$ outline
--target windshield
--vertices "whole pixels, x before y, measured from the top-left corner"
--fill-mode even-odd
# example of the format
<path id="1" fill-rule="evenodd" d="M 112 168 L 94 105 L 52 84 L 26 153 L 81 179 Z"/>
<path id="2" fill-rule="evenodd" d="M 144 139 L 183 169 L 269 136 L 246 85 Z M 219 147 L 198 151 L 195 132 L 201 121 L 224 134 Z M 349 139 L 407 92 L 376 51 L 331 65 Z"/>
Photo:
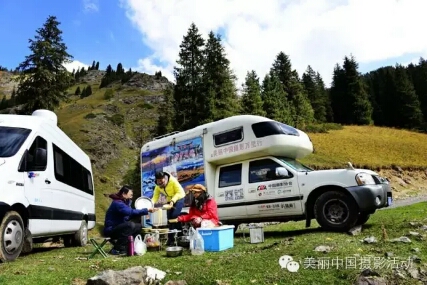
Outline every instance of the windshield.
<path id="1" fill-rule="evenodd" d="M 302 172 L 312 171 L 314 170 L 302 164 L 301 163 L 294 159 L 283 157 L 276 157 L 290 167 L 297 171 Z"/>
<path id="2" fill-rule="evenodd" d="M 31 131 L 30 129 L 21 128 L 7 127 L 0 126 L 0 157 L 5 157 L 3 158 L 10 157 L 15 155 L 27 138 Z"/>

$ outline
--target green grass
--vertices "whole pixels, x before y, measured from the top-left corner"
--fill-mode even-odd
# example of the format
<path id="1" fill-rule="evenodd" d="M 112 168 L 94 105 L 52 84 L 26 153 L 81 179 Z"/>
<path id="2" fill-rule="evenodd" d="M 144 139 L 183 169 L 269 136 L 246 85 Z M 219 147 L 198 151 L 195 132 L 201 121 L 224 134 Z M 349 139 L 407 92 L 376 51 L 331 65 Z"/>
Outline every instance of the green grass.
<path id="1" fill-rule="evenodd" d="M 373 169 L 382 169 L 391 168 L 393 164 L 399 166 L 405 169 L 414 169 L 427 168 L 427 161 L 426 157 L 427 149 L 427 134 L 412 132 L 406 130 L 402 130 L 370 126 L 346 126 L 341 130 L 331 130 L 327 133 L 309 133 L 315 149 L 315 153 L 301 160 L 302 162 L 317 168 L 328 168 L 343 167 L 346 162 L 350 161 L 355 166 Z"/>
<path id="2" fill-rule="evenodd" d="M 293 222 L 265 227 L 265 242 L 260 244 L 251 244 L 244 240 L 241 233 L 235 233 L 234 248 L 220 252 L 207 252 L 200 256 L 192 256 L 187 250 L 182 257 L 172 258 L 165 257 L 165 252 L 147 252 L 144 256 L 124 257 L 111 256 L 105 259 L 98 255 L 92 260 L 84 260 L 93 250 L 91 245 L 81 248 L 39 248 L 29 255 L 21 257 L 14 262 L 2 264 L 0 268 L 0 284 L 16 285 L 35 284 L 70 284 L 77 279 L 84 280 L 108 269 L 120 270 L 133 266 L 152 266 L 168 272 L 165 280 L 186 280 L 188 284 L 215 284 L 215 280 L 227 280 L 234 284 L 351 284 L 362 270 L 360 261 L 371 256 L 370 267 L 384 276 L 395 279 L 391 268 L 382 267 L 376 270 L 373 258 L 383 258 L 387 252 L 392 252 L 397 261 L 404 261 L 414 254 L 421 258 L 421 264 L 410 263 L 411 268 L 424 267 L 427 256 L 427 246 L 424 239 L 426 232 L 411 226 L 408 222 L 418 222 L 426 225 L 427 203 L 421 203 L 405 207 L 380 211 L 373 215 L 359 235 L 353 236 L 341 233 L 321 232 L 315 222 L 310 229 L 305 229 L 303 222 Z M 324 258 L 343 260 L 343 265 L 338 268 L 307 268 L 307 260 L 311 257 L 317 260 Z M 296 260 L 301 262 L 300 271 L 293 273 L 281 268 L 278 262 L 279 256 L 290 255 Z M 419 232 L 424 237 L 420 238 L 410 236 L 412 243 L 394 243 L 382 240 L 382 223 L 386 229 L 389 239 L 397 238 L 413 231 Z M 356 270 L 346 267 L 345 259 L 355 258 L 358 262 Z M 314 248 L 320 245 L 332 246 L 332 250 L 328 253 L 315 252 Z M 378 244 L 366 244 L 359 241 L 368 236 L 376 236 Z M 419 284 L 413 278 L 399 279 L 396 284 Z M 414 253 L 412 248 L 419 248 L 420 252 Z M 392 266 L 392 258 L 385 265 Z"/>

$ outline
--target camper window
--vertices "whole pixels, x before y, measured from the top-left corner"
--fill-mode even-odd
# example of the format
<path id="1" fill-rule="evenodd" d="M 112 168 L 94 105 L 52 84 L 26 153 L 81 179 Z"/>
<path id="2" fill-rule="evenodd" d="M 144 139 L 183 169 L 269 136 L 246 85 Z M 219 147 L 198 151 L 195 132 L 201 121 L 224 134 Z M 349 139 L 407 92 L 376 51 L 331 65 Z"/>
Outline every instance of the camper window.
<path id="1" fill-rule="evenodd" d="M 215 147 L 223 146 L 224 145 L 239 142 L 243 140 L 243 127 L 240 127 L 235 129 L 226 131 L 221 133 L 213 134 L 214 144 Z"/>
<path id="2" fill-rule="evenodd" d="M 53 143 L 54 158 L 55 164 L 54 166 L 55 170 L 55 176 L 56 180 L 72 187 L 80 190 L 91 195 L 93 195 L 92 175 L 89 171 L 74 159 Z"/>
<path id="3" fill-rule="evenodd" d="M 47 160 L 42 158 L 44 156 L 40 155 L 43 151 L 45 154 L 45 158 L 47 155 L 47 141 L 38 135 L 35 139 L 28 152 L 28 158 L 26 171 L 42 171 L 46 170 L 47 164 Z"/>
<path id="4" fill-rule="evenodd" d="M 269 181 L 283 179 L 283 177 L 277 177 L 275 174 L 275 169 L 278 167 L 284 167 L 271 159 L 260 159 L 262 160 L 257 160 L 249 162 L 249 183 L 256 183 Z M 288 178 L 292 177 L 292 173 L 288 173 L 291 175 Z"/>
<path id="5" fill-rule="evenodd" d="M 242 171 L 242 165 L 241 163 L 233 165 L 227 166 L 225 166 L 220 168 L 219 179 L 219 188 L 227 187 L 232 186 L 241 185 Z"/>
<path id="6" fill-rule="evenodd" d="M 1 126 L 0 129 L 0 157 L 6 158 L 14 156 L 18 151 L 27 138 L 31 131 L 30 129 L 10 127 L 5 127 Z"/>
<path id="7" fill-rule="evenodd" d="M 288 125 L 274 121 L 264 121 L 266 122 L 261 122 L 252 124 L 252 129 L 254 133 L 254 135 L 258 138 L 260 138 L 273 135 L 288 135 L 299 136 L 299 135 L 298 131 L 294 128 Z"/>

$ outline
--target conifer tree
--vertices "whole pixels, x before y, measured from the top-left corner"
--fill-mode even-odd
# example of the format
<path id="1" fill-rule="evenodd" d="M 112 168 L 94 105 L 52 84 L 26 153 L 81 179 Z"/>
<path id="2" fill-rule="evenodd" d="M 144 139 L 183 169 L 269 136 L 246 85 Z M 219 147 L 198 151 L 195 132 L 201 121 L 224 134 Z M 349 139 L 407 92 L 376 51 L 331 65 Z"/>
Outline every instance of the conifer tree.
<path id="1" fill-rule="evenodd" d="M 16 94 L 18 102 L 24 104 L 23 113 L 29 114 L 38 109 L 45 109 L 54 110 L 67 95 L 66 91 L 70 85 L 72 79 L 70 73 L 64 68 L 64 63 L 69 63 L 73 57 L 67 51 L 67 47 L 62 39 L 62 32 L 59 28 L 60 23 L 55 16 L 49 16 L 44 24 L 42 28 L 37 29 L 35 39 L 29 39 L 31 54 L 26 56 L 24 61 L 18 67 L 20 73 L 18 89 Z"/>
<path id="2" fill-rule="evenodd" d="M 263 107 L 263 103 L 261 95 L 261 88 L 258 75 L 255 70 L 253 70 L 249 72 L 248 71 L 243 86 L 243 92 L 241 100 L 242 108 L 242 114 L 250 114 L 254 115 L 265 116 L 266 114 Z"/>

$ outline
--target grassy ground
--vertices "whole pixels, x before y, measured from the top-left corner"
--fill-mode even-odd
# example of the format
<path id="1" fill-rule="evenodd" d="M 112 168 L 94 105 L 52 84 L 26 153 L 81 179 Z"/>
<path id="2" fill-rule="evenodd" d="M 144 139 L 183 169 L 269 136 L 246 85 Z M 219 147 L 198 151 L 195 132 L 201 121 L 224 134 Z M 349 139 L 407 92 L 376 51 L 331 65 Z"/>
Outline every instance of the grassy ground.
<path id="1" fill-rule="evenodd" d="M 427 203 L 421 203 L 410 206 L 380 211 L 373 215 L 359 235 L 351 236 L 346 234 L 321 232 L 315 222 L 310 229 L 305 229 L 302 222 L 273 225 L 265 228 L 265 242 L 260 244 L 249 244 L 238 231 L 235 236 L 233 248 L 225 251 L 206 253 L 200 256 L 193 256 L 187 251 L 182 257 L 172 258 L 165 257 L 165 252 L 148 252 L 144 256 L 124 257 L 111 256 L 105 259 L 97 255 L 94 259 L 84 260 L 93 250 L 91 245 L 81 248 L 66 248 L 56 247 L 35 249 L 33 253 L 22 257 L 12 263 L 8 263 L 0 265 L 0 284 L 16 285 L 35 284 L 85 284 L 84 280 L 108 269 L 120 270 L 133 266 L 152 266 L 168 272 L 165 280 L 185 280 L 190 284 L 215 284 L 215 280 L 227 281 L 232 284 L 351 284 L 366 266 L 395 282 L 386 284 L 419 284 L 416 280 L 409 277 L 401 279 L 392 273 L 393 257 L 388 259 L 382 266 L 378 266 L 374 258 L 383 258 L 387 252 L 392 252 L 396 261 L 400 263 L 407 260 L 415 254 L 421 259 L 421 263 L 411 262 L 407 265 L 412 268 L 425 268 L 425 261 L 427 257 L 426 232 L 411 225 L 410 221 L 426 225 Z M 281 255 L 290 255 L 301 264 L 298 272 L 292 273 L 280 267 L 278 261 Z M 420 237 L 409 236 L 411 243 L 393 243 L 389 240 L 408 234 L 411 230 L 421 233 Z M 314 252 L 315 248 L 320 245 L 329 246 L 333 249 L 328 253 Z M 379 241 L 375 244 L 366 244 L 360 241 L 367 236 L 374 236 Z M 316 268 L 309 267 L 309 257 L 319 262 Z M 388 240 L 382 240 L 382 224 L 386 228 Z M 357 260 L 356 269 L 350 267 L 349 260 Z M 333 267 L 333 259 L 343 263 L 337 267 Z M 330 260 L 328 269 L 320 260 Z M 420 252 L 414 253 L 413 248 L 418 248 Z M 407 274 L 405 270 L 401 270 L 401 274 Z"/>
<path id="2" fill-rule="evenodd" d="M 317 168 L 321 167 L 323 168 L 342 167 L 347 161 L 351 161 L 353 165 L 372 169 L 389 168 L 394 165 L 409 169 L 427 168 L 427 162 L 426 158 L 427 148 L 427 135 L 403 130 L 370 126 L 346 126 L 341 130 L 332 130 L 327 133 L 319 133 L 309 134 L 315 149 L 315 153 L 303 159 L 301 161 Z"/>

